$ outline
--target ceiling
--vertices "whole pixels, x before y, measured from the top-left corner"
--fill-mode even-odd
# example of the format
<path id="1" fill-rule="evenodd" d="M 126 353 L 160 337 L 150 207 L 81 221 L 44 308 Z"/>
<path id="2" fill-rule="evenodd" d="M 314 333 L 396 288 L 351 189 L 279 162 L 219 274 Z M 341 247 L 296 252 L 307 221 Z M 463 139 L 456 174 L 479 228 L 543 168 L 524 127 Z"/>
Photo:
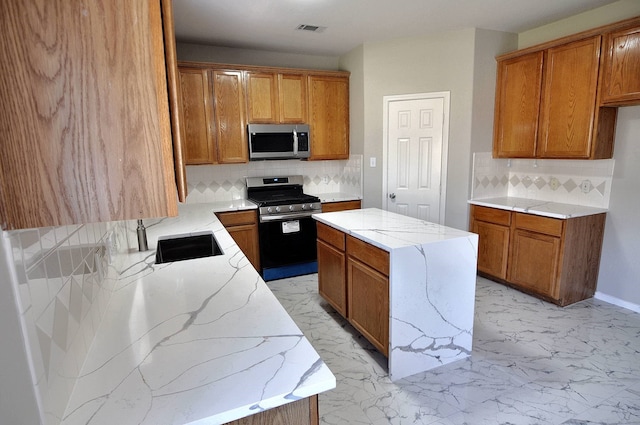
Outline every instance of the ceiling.
<path id="1" fill-rule="evenodd" d="M 424 35 L 430 33 L 469 28 L 478 28 L 518 33 L 617 1 L 613 0 L 173 0 L 176 37 L 178 41 L 229 47 L 307 54 L 339 56 L 364 43 L 382 41 L 400 37 Z M 325 27 L 321 32 L 295 30 L 300 24 Z"/>

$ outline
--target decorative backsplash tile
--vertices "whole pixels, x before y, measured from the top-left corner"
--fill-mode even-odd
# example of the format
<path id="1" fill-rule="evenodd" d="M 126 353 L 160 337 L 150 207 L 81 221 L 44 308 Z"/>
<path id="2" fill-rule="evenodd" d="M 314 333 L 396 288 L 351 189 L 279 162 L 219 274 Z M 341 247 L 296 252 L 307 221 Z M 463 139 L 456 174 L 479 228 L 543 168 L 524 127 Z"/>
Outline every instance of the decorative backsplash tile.
<path id="1" fill-rule="evenodd" d="M 605 160 L 545 160 L 523 159 L 495 159 L 491 157 L 491 153 L 474 153 L 472 198 L 477 199 L 508 196 L 542 200 L 547 201 L 608 208 L 615 160 L 611 159 Z"/>
<path id="2" fill-rule="evenodd" d="M 334 193 L 339 192 L 360 197 L 362 193 L 362 155 L 351 155 L 348 160 L 326 161 L 307 161 L 293 160 L 271 161 L 255 161 L 244 164 L 191 166 L 187 167 L 188 196 L 187 203 L 195 203 L 225 201 L 246 198 L 245 177 L 252 177 L 290 175 L 304 175 L 304 191 L 309 194 Z"/>

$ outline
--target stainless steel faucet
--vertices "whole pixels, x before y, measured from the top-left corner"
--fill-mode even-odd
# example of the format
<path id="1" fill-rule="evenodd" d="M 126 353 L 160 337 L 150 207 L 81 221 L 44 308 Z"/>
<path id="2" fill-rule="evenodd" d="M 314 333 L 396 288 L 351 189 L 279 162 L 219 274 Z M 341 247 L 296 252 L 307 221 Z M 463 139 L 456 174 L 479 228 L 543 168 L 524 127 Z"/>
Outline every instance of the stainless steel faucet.
<path id="1" fill-rule="evenodd" d="M 147 238 L 146 233 L 146 229 L 141 219 L 138 219 L 137 222 L 138 226 L 137 227 L 137 232 L 139 251 L 147 251 L 148 249 Z"/>

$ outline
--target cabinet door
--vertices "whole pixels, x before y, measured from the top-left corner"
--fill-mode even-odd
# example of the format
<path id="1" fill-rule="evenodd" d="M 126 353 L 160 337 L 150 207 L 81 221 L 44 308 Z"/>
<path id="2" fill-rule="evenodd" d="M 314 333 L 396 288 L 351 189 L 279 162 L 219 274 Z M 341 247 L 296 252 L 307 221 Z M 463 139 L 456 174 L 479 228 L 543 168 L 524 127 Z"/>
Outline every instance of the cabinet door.
<path id="1" fill-rule="evenodd" d="M 177 215 L 177 206 L 162 18 L 160 1 L 46 2 L 3 0 L 0 4 L 3 28 L 0 40 L 0 96 L 4 104 L 0 122 L 0 222 L 6 230 Z"/>
<path id="2" fill-rule="evenodd" d="M 280 123 L 306 123 L 307 119 L 307 102 L 306 75 L 300 74 L 285 73 L 278 75 Z"/>
<path id="3" fill-rule="evenodd" d="M 347 302 L 345 253 L 339 250 L 323 241 L 318 239 L 317 242 L 318 272 L 319 294 L 331 304 L 339 314 L 346 318 L 348 313 L 347 310 Z"/>
<path id="4" fill-rule="evenodd" d="M 226 229 L 256 270 L 260 270 L 259 244 L 258 231 L 257 225 L 245 225 L 229 227 Z"/>
<path id="5" fill-rule="evenodd" d="M 203 69 L 180 67 L 179 72 L 181 95 L 181 118 L 184 146 L 185 163 L 189 165 L 200 164 L 211 164 L 216 163 L 215 134 L 211 126 L 213 122 L 213 99 L 207 70 Z"/>
<path id="6" fill-rule="evenodd" d="M 279 122 L 277 89 L 278 85 L 277 75 L 274 73 L 266 73 L 250 71 L 246 73 L 247 83 L 248 123 L 275 123 Z"/>
<path id="7" fill-rule="evenodd" d="M 311 75 L 309 79 L 309 113 L 311 144 L 311 159 L 347 159 L 349 154 L 349 88 L 348 77 L 342 77 Z"/>
<path id="8" fill-rule="evenodd" d="M 479 235 L 478 250 L 478 262 L 477 266 L 478 270 L 500 279 L 506 279 L 507 264 L 508 256 L 510 230 L 509 227 L 480 221 L 473 221 L 472 232 Z"/>
<path id="9" fill-rule="evenodd" d="M 509 260 L 509 281 L 525 289 L 553 298 L 557 298 L 557 281 L 560 250 L 560 238 L 519 229 L 515 229 L 511 244 L 511 256 Z"/>
<path id="10" fill-rule="evenodd" d="M 510 59 L 498 62 L 497 88 L 495 110 L 493 155 L 497 157 L 534 157 L 536 144 L 542 83 L 543 52 L 535 52 Z"/>
<path id="11" fill-rule="evenodd" d="M 245 100 L 243 86 L 242 71 L 213 70 L 212 72 L 215 103 L 214 109 L 216 125 L 216 135 L 218 151 L 218 163 L 241 163 L 248 162 L 248 152 L 246 128 Z"/>
<path id="12" fill-rule="evenodd" d="M 546 53 L 543 98 L 541 107 L 540 130 L 536 155 L 543 158 L 590 158 L 591 148 L 596 119 L 596 92 L 597 88 L 601 37 L 598 36 L 548 49 Z"/>
<path id="13" fill-rule="evenodd" d="M 389 282 L 388 277 L 373 269 L 367 265 L 349 256 L 347 263 L 347 282 L 348 318 L 350 323 L 358 330 L 384 355 L 388 357 L 389 333 Z"/>
<path id="14" fill-rule="evenodd" d="M 604 52 L 605 56 L 603 81 L 602 104 L 638 104 L 640 100 L 640 28 L 635 28 L 614 32 L 606 35 Z"/>

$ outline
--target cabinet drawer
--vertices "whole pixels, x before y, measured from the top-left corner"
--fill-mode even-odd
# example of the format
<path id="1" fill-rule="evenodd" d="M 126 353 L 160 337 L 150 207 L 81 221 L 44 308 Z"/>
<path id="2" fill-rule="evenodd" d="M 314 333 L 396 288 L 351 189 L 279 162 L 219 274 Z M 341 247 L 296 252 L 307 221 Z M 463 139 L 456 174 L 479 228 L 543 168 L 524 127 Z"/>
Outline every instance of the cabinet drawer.
<path id="1" fill-rule="evenodd" d="M 356 209 L 361 209 L 361 200 L 355 200 L 353 201 L 328 202 L 322 204 L 322 212 L 332 212 L 349 210 Z"/>
<path id="2" fill-rule="evenodd" d="M 216 213 L 218 218 L 225 227 L 250 224 L 257 224 L 257 218 L 256 211 L 252 210 L 246 211 Z"/>
<path id="3" fill-rule="evenodd" d="M 329 244 L 335 247 L 341 251 L 345 251 L 345 233 L 322 223 L 316 221 L 317 231 L 317 238 L 324 241 Z"/>
<path id="4" fill-rule="evenodd" d="M 472 207 L 473 209 L 472 214 L 474 219 L 487 222 L 508 226 L 510 225 L 511 215 L 511 211 L 494 208 L 485 207 L 481 206 L 473 205 Z"/>
<path id="5" fill-rule="evenodd" d="M 374 246 L 351 236 L 347 236 L 347 252 L 349 256 L 357 259 L 386 276 L 389 276 L 389 254 L 388 252 Z"/>
<path id="6" fill-rule="evenodd" d="M 529 230 L 535 232 L 560 237 L 562 234 L 564 220 L 547 217 L 544 217 L 530 214 L 516 213 L 515 220 L 515 224 L 516 228 Z"/>

